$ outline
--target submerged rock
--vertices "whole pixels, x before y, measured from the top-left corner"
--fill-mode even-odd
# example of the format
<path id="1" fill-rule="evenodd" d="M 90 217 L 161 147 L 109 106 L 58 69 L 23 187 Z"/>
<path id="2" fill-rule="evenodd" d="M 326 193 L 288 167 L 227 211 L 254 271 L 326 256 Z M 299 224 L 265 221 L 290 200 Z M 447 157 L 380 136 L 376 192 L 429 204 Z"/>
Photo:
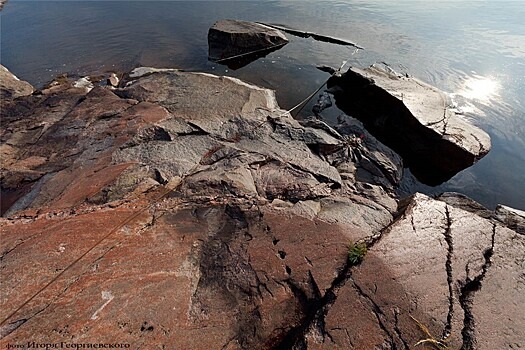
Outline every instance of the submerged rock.
<path id="1" fill-rule="evenodd" d="M 258 23 L 230 19 L 217 21 L 209 30 L 208 35 L 209 59 L 213 61 L 231 65 L 231 68 L 239 68 L 283 46 L 289 42 L 284 34 L 278 30 Z"/>
<path id="2" fill-rule="evenodd" d="M 476 162 L 488 153 L 491 147 L 489 136 L 482 130 L 466 122 L 452 110 L 449 99 L 446 94 L 431 86 L 412 77 L 398 76 L 373 66 L 366 69 L 351 68 L 344 74 L 331 77 L 327 85 L 334 94 L 337 106 L 348 114 L 361 120 L 367 129 L 380 140 L 401 155 L 413 174 L 422 182 L 429 185 L 437 185 L 449 179 L 457 173 Z"/>
<path id="3" fill-rule="evenodd" d="M 332 102 L 330 96 L 328 92 L 324 91 L 319 95 L 316 103 L 312 108 L 312 112 L 313 112 L 315 116 L 320 116 L 320 113 L 324 110 L 332 106 Z"/>

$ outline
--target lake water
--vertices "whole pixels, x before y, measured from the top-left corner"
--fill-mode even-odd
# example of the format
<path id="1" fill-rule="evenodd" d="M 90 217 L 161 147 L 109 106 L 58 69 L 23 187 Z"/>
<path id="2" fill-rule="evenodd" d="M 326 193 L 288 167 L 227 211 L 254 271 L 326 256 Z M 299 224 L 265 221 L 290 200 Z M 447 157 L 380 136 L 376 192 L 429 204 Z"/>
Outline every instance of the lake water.
<path id="1" fill-rule="evenodd" d="M 316 65 L 340 66 L 344 59 L 352 66 L 363 67 L 383 61 L 399 73 L 407 73 L 449 92 L 467 119 L 491 134 L 493 150 L 475 165 L 463 171 L 444 184 L 433 188 L 414 182 L 406 188 L 431 194 L 447 191 L 462 192 L 492 209 L 498 202 L 525 210 L 525 7 L 523 1 L 337 1 L 185 1 L 16 1 L 10 0 L 0 14 L 1 28 L 1 62 L 22 79 L 40 87 L 59 73 L 82 75 L 116 71 L 122 72 L 139 65 L 197 70 L 233 76 L 276 90 L 279 103 L 284 108 L 289 108 L 307 96 L 323 83 L 329 75 L 315 69 Z M 267 22 L 342 38 L 358 43 L 366 49 L 356 53 L 350 48 L 287 35 L 291 42 L 283 48 L 236 71 L 207 60 L 207 31 L 215 21 L 224 18 L 231 18 Z M 301 114 L 308 114 L 309 106 Z"/>

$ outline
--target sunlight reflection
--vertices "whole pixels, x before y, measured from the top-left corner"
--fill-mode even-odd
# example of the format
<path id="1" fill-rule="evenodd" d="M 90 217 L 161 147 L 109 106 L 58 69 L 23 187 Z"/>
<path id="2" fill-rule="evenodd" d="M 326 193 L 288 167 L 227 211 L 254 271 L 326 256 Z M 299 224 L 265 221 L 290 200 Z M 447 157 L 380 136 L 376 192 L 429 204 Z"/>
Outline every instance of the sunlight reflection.
<path id="1" fill-rule="evenodd" d="M 478 100 L 482 102 L 489 102 L 490 99 L 495 97 L 498 93 L 501 87 L 497 81 L 490 77 L 476 76 L 469 78 L 465 81 L 458 94 L 468 99 L 474 100 Z"/>

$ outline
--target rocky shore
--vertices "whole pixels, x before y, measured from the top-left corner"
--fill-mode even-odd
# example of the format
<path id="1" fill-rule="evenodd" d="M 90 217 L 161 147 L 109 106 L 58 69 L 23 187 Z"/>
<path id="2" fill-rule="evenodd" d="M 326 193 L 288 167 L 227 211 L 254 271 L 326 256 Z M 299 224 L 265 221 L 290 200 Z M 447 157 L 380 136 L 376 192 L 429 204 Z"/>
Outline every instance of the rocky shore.
<path id="1" fill-rule="evenodd" d="M 523 212 L 502 206 L 494 213 L 460 194 L 446 194 L 433 199 L 419 193 L 401 200 L 394 195 L 403 173 L 403 159 L 368 132 L 361 122 L 342 114 L 337 125 L 329 126 L 315 118 L 297 121 L 277 105 L 274 92 L 230 77 L 142 67 L 131 72 L 116 89 L 62 78 L 35 92 L 17 79 L 1 79 L 11 85 L 2 86 L 1 170 L 2 201 L 0 270 L 2 281 L 0 346 L 33 343 L 122 343 L 136 349 L 408 349 L 418 348 L 477 349 L 517 349 L 525 345 L 525 244 Z"/>

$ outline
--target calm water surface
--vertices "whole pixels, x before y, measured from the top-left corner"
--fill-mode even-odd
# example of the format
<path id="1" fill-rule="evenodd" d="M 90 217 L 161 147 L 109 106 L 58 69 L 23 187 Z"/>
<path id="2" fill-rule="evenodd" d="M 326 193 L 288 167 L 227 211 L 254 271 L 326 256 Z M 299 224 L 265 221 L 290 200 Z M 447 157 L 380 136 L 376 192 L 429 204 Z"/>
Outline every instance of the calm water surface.
<path id="1" fill-rule="evenodd" d="M 354 66 L 364 67 L 377 62 L 384 62 L 400 73 L 408 73 L 449 92 L 468 120 L 490 133 L 494 149 L 483 159 L 442 185 L 433 188 L 414 182 L 408 183 L 407 188 L 431 194 L 446 191 L 459 191 L 492 208 L 499 202 L 525 210 L 525 20 L 523 1 L 357 1 L 257 1 L 213 2 L 191 1 L 16 1 L 10 0 L 0 14 L 1 62 L 20 77 L 40 87 L 54 76 L 65 72 L 81 75 L 128 70 L 139 65 L 179 68 L 204 71 L 233 76 L 276 90 L 280 105 L 285 108 L 291 107 L 315 90 L 328 76 L 314 68 L 320 64 L 340 66 L 344 59 Z M 343 38 L 359 43 L 366 48 L 354 54 L 351 48 L 288 36 L 291 42 L 282 49 L 235 71 L 207 61 L 207 30 L 214 22 L 222 17 L 269 22 Z"/>

